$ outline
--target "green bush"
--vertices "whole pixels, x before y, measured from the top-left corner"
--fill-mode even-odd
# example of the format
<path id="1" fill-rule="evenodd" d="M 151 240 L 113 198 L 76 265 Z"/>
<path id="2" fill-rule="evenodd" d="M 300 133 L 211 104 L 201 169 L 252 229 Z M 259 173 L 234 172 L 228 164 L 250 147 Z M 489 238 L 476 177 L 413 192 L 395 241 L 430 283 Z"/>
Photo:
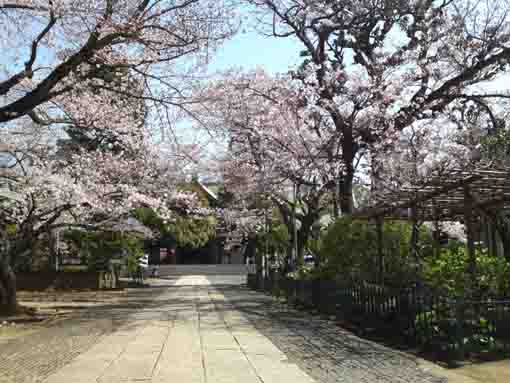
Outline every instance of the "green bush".
<path id="1" fill-rule="evenodd" d="M 343 217 L 335 222 L 329 229 L 321 241 L 321 247 L 319 253 L 320 268 L 315 271 L 316 275 L 331 278 L 359 278 L 371 280 L 377 280 L 378 264 L 378 246 L 376 226 L 364 220 L 354 220 L 348 217 Z M 384 277 L 387 282 L 393 284 L 405 284 L 417 278 L 415 263 L 410 254 L 412 226 L 407 222 L 385 222 L 383 226 L 383 243 Z M 422 228 L 419 235 L 420 257 L 428 257 L 432 252 L 432 238 L 426 229 Z"/>
<path id="2" fill-rule="evenodd" d="M 475 294 L 482 297 L 487 296 L 506 297 L 510 295 L 510 263 L 503 257 L 497 257 L 489 255 L 486 251 L 476 251 L 476 271 L 474 276 L 469 273 L 469 258 L 465 246 L 450 246 L 441 250 L 439 256 L 426 259 L 424 266 L 424 279 L 430 285 L 453 296 L 464 296 L 468 290 L 474 289 Z"/>
<path id="3" fill-rule="evenodd" d="M 89 270 L 94 271 L 101 271 L 107 269 L 109 263 L 112 258 L 122 253 L 137 260 L 143 255 L 143 240 L 134 235 L 109 232 L 89 232 L 74 230 L 76 231 L 69 231 L 65 233 L 65 239 L 72 242 L 80 252 L 82 256 L 83 263 L 87 265 Z"/>
<path id="4" fill-rule="evenodd" d="M 140 258 L 142 258 L 144 254 L 142 249 L 136 249 L 128 254 L 125 261 L 126 267 L 127 272 L 129 276 L 134 277 L 136 274 L 138 270 L 138 266 Z"/>
<path id="5" fill-rule="evenodd" d="M 211 216 L 202 217 L 182 216 L 177 216 L 173 222 L 167 222 L 160 217 L 154 210 L 147 208 L 140 208 L 135 211 L 135 215 L 137 219 L 152 230 L 160 233 L 161 237 L 173 237 L 179 247 L 185 247 L 193 249 L 197 249 L 207 245 L 209 241 L 215 238 L 216 232 L 216 227 L 217 223 L 215 218 Z"/>
<path id="6" fill-rule="evenodd" d="M 318 277 L 312 265 L 308 265 L 304 264 L 306 265 L 301 265 L 297 267 L 295 271 L 289 272 L 286 276 L 291 279 L 298 280 L 307 280 L 318 279 Z"/>
<path id="7" fill-rule="evenodd" d="M 269 256 L 269 260 L 271 264 L 279 268 L 283 267 L 290 244 L 288 231 L 286 225 L 277 223 L 279 224 L 274 224 L 268 232 L 262 232 L 257 234 L 256 243 L 258 254 L 264 254 L 267 249 Z"/>
<path id="8" fill-rule="evenodd" d="M 212 217 L 197 218 L 193 217 L 177 217 L 174 222 L 167 224 L 165 228 L 165 232 L 170 234 L 177 242 L 178 246 L 196 249 L 206 246 L 209 241 L 215 238 L 216 232 L 216 220 Z"/>

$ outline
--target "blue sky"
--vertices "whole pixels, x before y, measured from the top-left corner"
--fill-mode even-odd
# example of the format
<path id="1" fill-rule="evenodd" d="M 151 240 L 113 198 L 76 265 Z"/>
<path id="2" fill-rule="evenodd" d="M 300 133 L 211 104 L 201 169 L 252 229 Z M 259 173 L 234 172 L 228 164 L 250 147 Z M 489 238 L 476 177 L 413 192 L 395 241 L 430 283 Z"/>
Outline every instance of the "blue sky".
<path id="1" fill-rule="evenodd" d="M 259 34 L 255 31 L 251 30 L 246 32 L 240 32 L 231 40 L 225 43 L 212 59 L 209 68 L 209 72 L 222 71 L 232 67 L 241 67 L 247 70 L 254 69 L 259 65 L 271 73 L 286 72 L 290 66 L 297 64 L 303 59 L 299 57 L 301 46 L 299 42 L 292 38 L 280 38 L 266 37 Z"/>
<path id="2" fill-rule="evenodd" d="M 211 59 L 208 68 L 208 73 L 212 74 L 219 71 L 225 71 L 231 68 L 241 68 L 248 71 L 262 66 L 268 73 L 274 74 L 287 72 L 290 67 L 299 63 L 304 59 L 299 55 L 302 48 L 301 44 L 295 38 L 281 38 L 267 37 L 260 34 L 251 28 L 248 32 L 240 32 L 222 46 Z M 178 126 L 179 137 L 182 142 L 200 142 L 214 152 L 216 151 L 217 143 L 212 143 L 209 136 L 200 131 L 195 131 L 190 128 L 190 121 L 181 121 Z"/>
<path id="3" fill-rule="evenodd" d="M 286 72 L 289 68 L 301 62 L 300 52 L 303 48 L 296 39 L 290 38 L 283 38 L 265 37 L 252 29 L 245 32 L 240 32 L 232 39 L 228 41 L 219 49 L 211 60 L 207 71 L 211 74 L 218 71 L 224 71 L 234 67 L 249 70 L 259 67 L 263 67 L 267 72 L 273 74 Z M 195 131 L 190 128 L 189 121 L 180 123 L 178 127 L 180 142 L 190 142 L 201 143 L 205 152 L 217 153 L 218 147 L 218 142 L 210 141 L 210 137 L 201 131 Z"/>

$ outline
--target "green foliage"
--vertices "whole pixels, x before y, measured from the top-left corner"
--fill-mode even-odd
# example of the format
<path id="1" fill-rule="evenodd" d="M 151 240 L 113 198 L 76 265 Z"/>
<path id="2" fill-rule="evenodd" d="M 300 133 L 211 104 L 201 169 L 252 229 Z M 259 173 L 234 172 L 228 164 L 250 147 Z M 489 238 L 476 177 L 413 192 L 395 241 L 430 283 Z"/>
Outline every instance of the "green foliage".
<path id="1" fill-rule="evenodd" d="M 267 232 L 262 232 L 258 234 L 257 239 L 257 251 L 263 253 L 264 253 L 267 245 L 269 253 L 272 254 L 277 253 L 282 255 L 286 253 L 290 242 L 289 236 L 287 228 L 284 224 L 277 223 L 272 225 L 270 230 L 266 233 Z"/>
<path id="2" fill-rule="evenodd" d="M 313 266 L 305 264 L 306 265 L 301 265 L 296 268 L 296 270 L 287 274 L 287 278 L 298 280 L 310 280 L 317 279 L 318 277 L 317 273 Z"/>
<path id="3" fill-rule="evenodd" d="M 491 161 L 496 162 L 497 165 L 508 165 L 510 157 L 510 130 L 505 128 L 497 130 L 499 131 L 496 134 L 487 136 L 482 140 L 482 157 L 487 160 Z"/>
<path id="4" fill-rule="evenodd" d="M 164 220 L 160 217 L 158 215 L 153 209 L 147 208 L 137 208 L 133 213 L 136 219 L 140 221 L 143 225 L 149 228 L 154 231 L 165 232 L 165 224 Z"/>
<path id="5" fill-rule="evenodd" d="M 5 231 L 9 236 L 14 235 L 16 234 L 17 230 L 17 225 L 15 224 L 7 224 L 5 227 Z"/>
<path id="6" fill-rule="evenodd" d="M 480 312 L 476 310 L 468 309 L 469 306 L 457 305 L 451 302 L 440 305 L 436 305 L 435 309 L 417 314 L 415 320 L 416 336 L 418 341 L 423 345 L 431 345 L 439 339 L 443 342 L 442 347 L 449 352 L 457 356 L 460 351 L 464 354 L 485 352 L 498 352 L 502 346 L 496 337 L 494 337 L 496 329 L 498 325 L 494 317 L 490 318 L 484 316 L 490 312 Z M 460 304 L 464 301 L 460 299 Z M 501 317 L 500 321 L 505 320 Z"/>
<path id="7" fill-rule="evenodd" d="M 475 294 L 483 296 L 487 295 L 504 297 L 510 295 L 510 263 L 503 257 L 490 256 L 486 251 L 476 251 L 476 273 L 474 277 L 468 272 L 469 266 L 469 258 L 465 246 L 450 246 L 441 250 L 439 256 L 427 259 L 424 265 L 424 278 L 428 284 L 440 290 L 446 291 L 449 295 L 462 296 L 471 288 L 476 288 Z"/>
<path id="8" fill-rule="evenodd" d="M 135 211 L 135 217 L 143 224 L 151 229 L 160 233 L 161 237 L 171 237 L 175 239 L 179 247 L 200 248 L 204 246 L 216 236 L 216 221 L 213 216 L 200 218 L 180 216 L 173 222 L 167 223 L 158 216 L 153 210 L 146 208 L 140 208 Z"/>
<path id="9" fill-rule="evenodd" d="M 81 253 L 84 263 L 88 265 L 89 270 L 94 270 L 98 271 L 106 269 L 110 260 L 117 255 L 124 254 L 129 261 L 130 258 L 137 261 L 143 254 L 143 241 L 135 236 L 124 233 L 100 232 L 69 231 L 64 234 L 64 238 L 74 243 Z"/>
<path id="10" fill-rule="evenodd" d="M 132 252 L 129 252 L 125 260 L 126 270 L 127 268 L 128 275 L 132 276 L 135 275 L 138 269 L 138 264 L 140 259 L 144 254 L 142 249 L 137 249 Z"/>
<path id="11" fill-rule="evenodd" d="M 173 236 L 180 247 L 200 248 L 206 245 L 209 241 L 215 237 L 216 231 L 216 220 L 212 217 L 206 217 L 201 219 L 185 217 L 178 217 L 175 221 L 165 226 L 165 231 Z"/>
<path id="12" fill-rule="evenodd" d="M 316 272 L 319 276 L 333 278 L 361 278 L 371 280 L 377 279 L 378 261 L 378 253 L 376 225 L 363 220 L 354 220 L 349 217 L 343 217 L 335 222 L 328 230 L 323 238 L 319 253 L 320 268 Z M 397 284 L 404 284 L 416 277 L 416 270 L 410 255 L 412 226 L 404 222 L 385 222 L 383 226 L 383 250 L 385 279 L 390 283 Z M 420 256 L 426 258 L 432 251 L 432 238 L 426 229 L 422 228 L 419 235 Z"/>
<path id="13" fill-rule="evenodd" d="M 207 193 L 200 187 L 196 181 L 187 184 L 183 184 L 179 185 L 178 189 L 183 192 L 186 192 L 193 193 L 197 196 L 201 206 L 204 207 L 209 207 L 209 201 Z"/>

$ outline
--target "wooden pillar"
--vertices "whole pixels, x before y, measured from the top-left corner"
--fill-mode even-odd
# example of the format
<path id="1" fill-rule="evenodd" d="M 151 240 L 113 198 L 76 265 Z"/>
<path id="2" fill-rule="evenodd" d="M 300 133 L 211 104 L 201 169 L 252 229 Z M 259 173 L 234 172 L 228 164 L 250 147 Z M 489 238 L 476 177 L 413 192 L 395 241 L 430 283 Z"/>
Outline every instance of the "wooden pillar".
<path id="1" fill-rule="evenodd" d="M 411 254 L 415 263 L 415 269 L 417 277 L 421 269 L 421 261 L 419 252 L 418 247 L 419 237 L 418 214 L 418 210 L 416 204 L 413 204 L 411 208 L 412 234 L 411 232 Z"/>
<path id="2" fill-rule="evenodd" d="M 378 262 L 378 275 L 380 285 L 384 284 L 384 263 L 383 240 L 383 224 L 384 222 L 382 217 L 376 217 L 376 224 L 377 240 Z"/>
<path id="3" fill-rule="evenodd" d="M 501 238 L 499 233 L 495 225 L 493 223 L 492 228 L 492 232 L 493 240 L 495 251 L 495 255 L 499 257 L 499 256 L 504 257 L 505 255 Z"/>
<path id="4" fill-rule="evenodd" d="M 294 271 L 297 266 L 301 265 L 298 252 L 298 238 L 297 219 L 296 212 L 297 198 L 298 192 L 296 183 L 294 181 L 293 186 L 293 195 L 292 218 L 292 225 L 293 223 L 292 231 L 293 229 L 292 238 L 292 265 Z"/>
<path id="5" fill-rule="evenodd" d="M 257 248 L 256 243 L 256 239 L 252 236 L 250 236 L 249 239 L 251 247 L 251 251 L 253 252 L 255 263 L 256 276 L 257 286 L 258 289 L 262 288 L 263 284 L 263 256 Z"/>
<path id="6" fill-rule="evenodd" d="M 493 232 L 493 226 L 489 218 L 488 217 L 484 217 L 483 221 L 483 225 L 485 238 L 485 242 L 488 252 L 489 256 L 497 256 L 497 252 L 496 250 Z"/>
<path id="7" fill-rule="evenodd" d="M 476 270 L 476 257 L 474 241 L 473 211 L 473 199 L 471 195 L 469 186 L 464 186 L 464 218 L 466 227 L 467 237 L 467 249 L 469 261 L 469 271 L 473 277 Z"/>

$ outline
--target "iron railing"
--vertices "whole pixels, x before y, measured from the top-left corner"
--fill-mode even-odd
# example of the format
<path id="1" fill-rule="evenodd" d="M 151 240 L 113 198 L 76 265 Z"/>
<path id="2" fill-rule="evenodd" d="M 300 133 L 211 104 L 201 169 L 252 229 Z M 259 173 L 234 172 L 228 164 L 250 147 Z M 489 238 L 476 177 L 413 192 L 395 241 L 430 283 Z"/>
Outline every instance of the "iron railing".
<path id="1" fill-rule="evenodd" d="M 375 329 L 389 336 L 397 335 L 406 343 L 437 351 L 445 352 L 448 358 L 462 359 L 473 353 L 508 353 L 510 349 L 510 300 L 465 300 L 436 293 L 422 287 L 400 288 L 382 286 L 362 281 L 340 283 L 332 281 L 308 280 L 296 280 L 285 278 L 277 278 L 277 274 L 272 274 L 267 278 L 248 277 L 248 286 L 277 296 L 282 296 L 291 303 L 304 307 L 313 308 L 325 314 L 354 323 L 361 328 Z"/>

